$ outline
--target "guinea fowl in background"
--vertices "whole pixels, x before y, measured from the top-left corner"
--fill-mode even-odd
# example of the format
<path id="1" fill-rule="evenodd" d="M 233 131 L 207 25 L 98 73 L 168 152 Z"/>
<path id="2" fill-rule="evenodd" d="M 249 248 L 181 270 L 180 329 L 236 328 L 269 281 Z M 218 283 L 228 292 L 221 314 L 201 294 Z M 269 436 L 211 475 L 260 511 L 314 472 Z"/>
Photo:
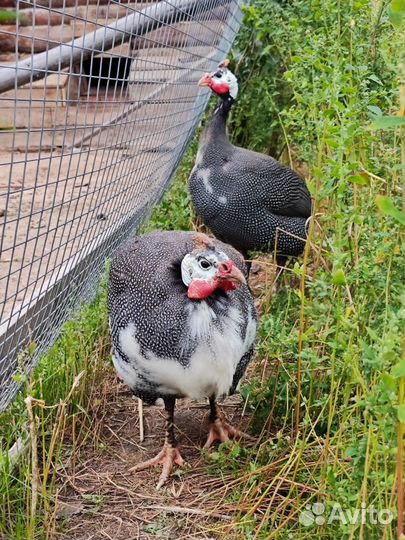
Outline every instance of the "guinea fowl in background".
<path id="1" fill-rule="evenodd" d="M 183 459 L 177 446 L 174 431 L 174 411 L 176 398 L 189 397 L 195 399 L 208 398 L 210 405 L 210 430 L 206 446 L 217 440 L 224 441 L 243 434 L 222 420 L 217 414 L 216 399 L 234 392 L 252 356 L 257 320 L 255 305 L 246 281 L 246 267 L 240 254 L 231 247 L 201 233 L 185 232 L 158 232 L 136 238 L 113 259 L 108 288 L 109 321 L 113 347 L 113 361 L 118 374 L 137 396 L 150 404 L 154 404 L 157 398 L 163 398 L 167 416 L 165 441 L 162 451 L 155 457 L 130 469 L 138 471 L 155 464 L 163 463 L 163 470 L 158 483 L 158 489 L 167 480 L 174 464 L 183 465 Z"/>
<path id="2" fill-rule="evenodd" d="M 276 251 L 277 255 L 296 256 L 303 252 L 307 235 L 307 226 L 311 213 L 311 197 L 305 182 L 299 175 L 270 156 L 234 146 L 230 143 L 227 132 L 227 119 L 238 92 L 238 84 L 235 75 L 227 68 L 229 61 L 225 59 L 213 74 L 205 74 L 199 82 L 199 86 L 207 86 L 220 97 L 220 102 L 201 138 L 195 165 L 189 180 L 189 188 L 192 201 L 199 216 L 216 237 L 240 250 L 246 258 L 249 250 Z"/>

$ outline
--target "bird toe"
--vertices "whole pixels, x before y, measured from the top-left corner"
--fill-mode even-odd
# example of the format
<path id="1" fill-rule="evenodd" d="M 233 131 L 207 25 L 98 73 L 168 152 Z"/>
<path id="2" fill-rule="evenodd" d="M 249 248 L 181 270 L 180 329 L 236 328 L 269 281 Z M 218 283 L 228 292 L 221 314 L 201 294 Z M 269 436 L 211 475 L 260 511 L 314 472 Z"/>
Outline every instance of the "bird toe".
<path id="1" fill-rule="evenodd" d="M 203 448 L 209 448 L 213 442 L 217 440 L 222 443 L 233 439 L 241 438 L 249 440 L 255 440 L 251 436 L 244 432 L 239 430 L 228 423 L 218 418 L 211 424 L 210 429 L 207 440 Z"/>
<path id="2" fill-rule="evenodd" d="M 136 465 L 128 470 L 131 472 L 138 472 L 155 465 L 162 465 L 162 471 L 156 489 L 160 489 L 167 481 L 175 464 L 181 467 L 184 467 L 184 461 L 178 448 L 166 443 L 165 443 L 164 447 L 157 455 L 150 459 Z"/>

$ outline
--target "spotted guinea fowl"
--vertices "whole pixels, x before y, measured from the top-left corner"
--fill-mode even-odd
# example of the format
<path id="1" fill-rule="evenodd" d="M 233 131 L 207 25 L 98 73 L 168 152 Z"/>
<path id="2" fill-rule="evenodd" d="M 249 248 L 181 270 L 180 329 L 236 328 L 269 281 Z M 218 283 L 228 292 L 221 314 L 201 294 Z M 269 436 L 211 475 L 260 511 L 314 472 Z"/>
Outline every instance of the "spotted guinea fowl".
<path id="1" fill-rule="evenodd" d="M 174 434 L 174 411 L 176 398 L 189 397 L 195 399 L 210 398 L 210 430 L 206 446 L 218 439 L 222 441 L 243 434 L 219 418 L 216 407 L 216 399 L 234 392 L 251 358 L 256 330 L 257 318 L 254 302 L 245 278 L 246 267 L 240 254 L 231 247 L 200 233 L 186 232 L 156 232 L 137 238 L 113 258 L 108 287 L 109 321 L 113 347 L 113 362 L 118 374 L 139 398 L 151 404 L 163 397 L 167 417 L 165 442 L 162 451 L 155 457 L 136 466 L 132 470 L 141 470 L 151 465 L 163 463 L 163 470 L 158 483 L 158 489 L 167 480 L 175 463 L 182 466 L 183 462 Z"/>
<path id="2" fill-rule="evenodd" d="M 311 213 L 311 197 L 304 180 L 295 172 L 272 157 L 232 145 L 229 140 L 227 132 L 227 117 L 238 93 L 238 84 L 235 75 L 227 68 L 229 61 L 225 59 L 213 74 L 205 74 L 199 82 L 199 86 L 207 86 L 220 97 L 220 102 L 201 138 L 195 165 L 189 180 L 189 188 L 192 201 L 198 214 L 203 221 L 219 239 L 232 245 L 246 256 L 248 251 L 253 250 L 276 251 L 279 255 L 296 256 L 302 253 L 307 235 L 307 223 Z"/>

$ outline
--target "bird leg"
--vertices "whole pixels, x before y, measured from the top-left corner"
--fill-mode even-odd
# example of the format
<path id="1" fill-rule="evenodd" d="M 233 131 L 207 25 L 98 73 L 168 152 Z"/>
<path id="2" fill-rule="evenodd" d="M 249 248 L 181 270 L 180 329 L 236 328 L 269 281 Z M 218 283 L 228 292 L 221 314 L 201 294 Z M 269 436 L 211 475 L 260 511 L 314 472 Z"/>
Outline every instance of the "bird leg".
<path id="1" fill-rule="evenodd" d="M 175 398 L 173 397 L 164 398 L 164 400 L 166 415 L 166 434 L 163 449 L 154 457 L 135 466 L 130 469 L 131 472 L 137 472 L 145 469 L 153 465 L 162 464 L 163 468 L 156 489 L 160 489 L 168 479 L 175 463 L 180 466 L 184 466 L 184 461 L 177 446 L 177 445 L 174 433 L 174 416 Z"/>
<path id="2" fill-rule="evenodd" d="M 143 407 L 143 403 L 142 399 L 138 398 L 138 406 L 139 426 L 139 438 L 140 442 L 144 442 L 144 426 Z"/>
<path id="3" fill-rule="evenodd" d="M 276 260 L 277 268 L 281 271 L 280 274 L 284 271 L 288 260 L 288 257 L 283 255 L 276 255 Z"/>
<path id="4" fill-rule="evenodd" d="M 210 421 L 210 429 L 208 437 L 206 442 L 203 448 L 209 448 L 215 440 L 219 440 L 221 442 L 225 442 L 230 439 L 239 438 L 243 438 L 252 440 L 253 438 L 247 434 L 235 428 L 226 422 L 221 419 L 218 415 L 215 398 L 209 398 L 210 408 L 209 423 Z"/>

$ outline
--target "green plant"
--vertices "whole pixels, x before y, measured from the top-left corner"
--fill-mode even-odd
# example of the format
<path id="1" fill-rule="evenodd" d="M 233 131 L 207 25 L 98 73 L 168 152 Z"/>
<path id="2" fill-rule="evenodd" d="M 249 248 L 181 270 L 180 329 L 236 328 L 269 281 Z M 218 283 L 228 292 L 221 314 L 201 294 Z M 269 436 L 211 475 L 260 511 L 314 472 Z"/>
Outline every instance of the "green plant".
<path id="1" fill-rule="evenodd" d="M 17 21 L 22 19 L 23 18 L 22 14 L 17 11 L 11 10 L 0 9 L 0 24 L 7 24 L 11 25 L 16 23 Z"/>
<path id="2" fill-rule="evenodd" d="M 260 435 L 258 448 L 240 463 L 239 499 L 234 488 L 232 499 L 240 509 L 237 524 L 241 537 L 267 538 L 308 537 L 337 538 L 393 538 L 402 534 L 401 501 L 403 419 L 402 338 L 405 317 L 403 271 L 405 248 L 401 229 L 404 218 L 399 206 L 403 196 L 404 158 L 403 107 L 399 99 L 398 75 L 403 79 L 399 65 L 404 54 L 402 2 L 350 2 L 316 0 L 278 3 L 255 0 L 245 10 L 245 22 L 233 56 L 240 85 L 239 104 L 232 119 L 234 141 L 277 156 L 306 174 L 313 197 L 316 217 L 311 234 L 311 249 L 286 276 L 284 290 L 276 295 L 264 294 L 258 348 L 261 368 L 243 391 L 254 414 L 254 428 Z M 308 506 L 319 501 L 325 504 L 328 516 L 337 505 L 353 511 L 371 507 L 392 512 L 392 523 L 351 520 L 304 524 L 299 519 Z M 246 466 L 254 461 L 259 465 L 255 473 L 246 473 Z"/>
<path id="3" fill-rule="evenodd" d="M 184 157 L 181 165 L 176 172 L 175 180 L 172 184 L 171 188 L 167 191 L 159 205 L 154 208 L 150 219 L 146 222 L 142 228 L 141 233 L 146 233 L 155 230 L 190 230 L 193 226 L 193 216 L 187 187 L 189 175 L 194 163 L 195 154 L 197 149 L 197 136 L 191 143 Z"/>
<path id="4" fill-rule="evenodd" d="M 25 386 L 10 407 L 0 417 L 0 535 L 11 538 L 48 538 L 53 536 L 56 525 L 56 505 L 58 497 L 58 489 L 56 482 L 58 465 L 65 459 L 64 444 L 67 433 L 71 439 L 70 461 L 78 458 L 81 445 L 91 438 L 96 441 L 93 424 L 102 403 L 100 396 L 108 383 L 109 363 L 109 344 L 106 303 L 106 288 L 104 282 L 96 299 L 91 305 L 83 306 L 79 313 L 65 326 L 58 341 L 40 363 L 32 375 L 21 380 Z"/>

